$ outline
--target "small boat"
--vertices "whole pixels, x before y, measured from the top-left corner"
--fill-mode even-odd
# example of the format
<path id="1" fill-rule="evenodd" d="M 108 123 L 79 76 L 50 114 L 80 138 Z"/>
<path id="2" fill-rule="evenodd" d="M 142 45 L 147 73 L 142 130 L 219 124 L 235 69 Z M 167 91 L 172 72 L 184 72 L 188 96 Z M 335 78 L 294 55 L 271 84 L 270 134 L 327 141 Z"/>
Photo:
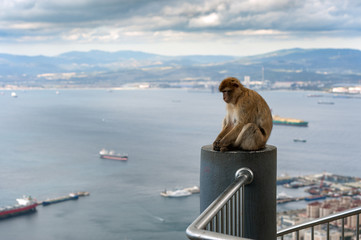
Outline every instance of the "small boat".
<path id="1" fill-rule="evenodd" d="M 302 139 L 296 138 L 298 139 L 293 139 L 294 142 L 304 142 L 302 143 L 308 142 L 304 139 Z"/>
<path id="2" fill-rule="evenodd" d="M 334 103 L 335 102 L 325 101 L 318 101 L 318 104 L 322 104 L 333 105 Z"/>
<path id="3" fill-rule="evenodd" d="M 89 196 L 90 194 L 90 193 L 85 191 L 81 191 L 74 194 L 78 195 L 79 197 L 84 196 Z"/>
<path id="4" fill-rule="evenodd" d="M 16 98 L 17 96 L 16 92 L 12 92 L 11 95 L 12 97 Z"/>
<path id="5" fill-rule="evenodd" d="M 74 193 L 70 193 L 69 195 L 56 198 L 44 200 L 42 203 L 43 206 L 46 206 L 52 204 L 61 202 L 69 200 L 75 200 L 79 198 L 79 196 L 78 195 Z"/>
<path id="6" fill-rule="evenodd" d="M 22 214 L 36 211 L 36 207 L 38 204 L 35 199 L 34 199 L 30 196 L 24 196 L 23 198 L 17 199 L 15 200 L 19 203 L 17 205 L 0 208 L 0 218 L 5 218 L 13 216 Z"/>
<path id="7" fill-rule="evenodd" d="M 165 191 L 161 192 L 161 196 L 165 197 L 176 198 L 180 197 L 184 197 L 192 195 L 192 192 L 191 192 L 187 190 L 181 189 L 182 190 L 177 190 L 173 191 L 163 190 Z"/>
<path id="8" fill-rule="evenodd" d="M 98 153 L 100 154 L 100 158 L 105 159 L 117 160 L 126 161 L 128 160 L 128 155 L 126 154 L 121 154 L 115 153 L 115 152 L 111 150 L 112 151 L 105 150 L 107 149 L 103 149 Z"/>
<path id="9" fill-rule="evenodd" d="M 201 192 L 198 186 L 193 186 L 188 188 L 180 189 L 173 191 L 169 191 L 165 190 L 159 194 L 162 196 L 165 197 L 182 197 L 189 196 L 193 194 Z"/>
<path id="10" fill-rule="evenodd" d="M 308 94 L 307 97 L 323 97 L 323 95 L 321 94 Z"/>

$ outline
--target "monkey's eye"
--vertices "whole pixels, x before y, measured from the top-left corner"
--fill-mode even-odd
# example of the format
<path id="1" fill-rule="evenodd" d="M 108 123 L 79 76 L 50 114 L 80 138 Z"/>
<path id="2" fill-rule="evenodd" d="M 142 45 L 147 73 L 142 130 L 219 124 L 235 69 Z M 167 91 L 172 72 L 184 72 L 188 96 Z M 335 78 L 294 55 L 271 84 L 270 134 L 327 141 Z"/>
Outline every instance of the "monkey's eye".
<path id="1" fill-rule="evenodd" d="M 231 91 L 229 90 L 225 90 L 221 92 L 229 94 Z"/>

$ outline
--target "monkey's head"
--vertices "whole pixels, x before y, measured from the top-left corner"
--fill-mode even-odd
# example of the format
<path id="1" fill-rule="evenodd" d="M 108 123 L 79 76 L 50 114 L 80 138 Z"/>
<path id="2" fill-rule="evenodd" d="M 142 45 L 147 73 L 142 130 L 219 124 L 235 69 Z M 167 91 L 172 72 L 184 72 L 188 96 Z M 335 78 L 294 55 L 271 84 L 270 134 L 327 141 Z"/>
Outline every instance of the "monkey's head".
<path id="1" fill-rule="evenodd" d="M 232 77 L 228 77 L 222 81 L 219 87 L 219 91 L 223 93 L 223 100 L 227 103 L 231 103 L 233 99 L 234 93 L 240 91 L 241 91 L 241 87 L 243 86 L 237 78 Z M 236 95 L 238 95 L 237 93 Z"/>

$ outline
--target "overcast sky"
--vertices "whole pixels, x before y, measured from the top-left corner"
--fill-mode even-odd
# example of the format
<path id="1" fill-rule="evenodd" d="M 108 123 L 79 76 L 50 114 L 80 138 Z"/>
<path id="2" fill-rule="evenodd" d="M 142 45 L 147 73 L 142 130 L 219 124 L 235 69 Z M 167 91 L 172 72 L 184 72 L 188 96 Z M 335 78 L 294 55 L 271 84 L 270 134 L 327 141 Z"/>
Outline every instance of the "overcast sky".
<path id="1" fill-rule="evenodd" d="M 167 0 L 0 0 L 0 52 L 29 55 L 55 55 L 68 51 L 85 51 L 96 49 L 109 51 L 128 50 L 135 50 L 166 55 L 180 55 L 201 54 L 242 56 L 263 53 L 286 48 L 348 48 L 361 49 L 361 0 Z"/>

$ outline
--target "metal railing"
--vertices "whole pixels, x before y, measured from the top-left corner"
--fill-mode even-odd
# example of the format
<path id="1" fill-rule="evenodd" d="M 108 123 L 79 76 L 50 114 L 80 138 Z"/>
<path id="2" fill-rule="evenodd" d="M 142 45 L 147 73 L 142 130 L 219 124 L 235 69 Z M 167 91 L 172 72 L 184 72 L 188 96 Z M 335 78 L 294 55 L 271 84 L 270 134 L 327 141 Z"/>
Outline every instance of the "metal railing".
<path id="1" fill-rule="evenodd" d="M 251 226 L 258 226 L 256 219 L 262 218 L 262 214 L 258 214 L 254 217 L 255 209 L 252 210 L 251 221 L 246 223 L 244 219 L 249 217 L 247 217 L 249 199 L 247 196 L 247 203 L 245 203 L 245 186 L 253 181 L 253 172 L 248 168 L 240 168 L 235 175 L 235 179 L 232 184 L 227 187 L 226 190 L 217 197 L 186 230 L 187 238 L 192 239 L 219 240 L 246 240 L 245 235 L 250 236 L 258 235 L 253 233 L 249 235 L 248 228 Z M 336 238 L 342 240 L 349 239 L 356 240 L 360 240 L 360 221 L 361 207 L 358 207 L 316 219 L 280 230 L 274 235 L 270 239 L 276 238 L 280 240 L 290 239 L 294 240 L 307 239 L 313 240 L 316 239 L 322 239 L 331 240 Z M 272 234 L 273 226 L 270 231 L 263 231 L 264 234 L 259 237 L 266 239 Z M 272 218 L 267 219 L 268 222 L 272 221 L 276 222 L 276 218 Z M 259 233 L 263 228 L 256 229 L 255 233 Z M 246 212 L 244 205 L 248 206 Z"/>
<path id="2" fill-rule="evenodd" d="M 241 168 L 236 173 L 234 182 L 202 212 L 200 216 L 187 228 L 186 233 L 189 239 L 221 240 L 236 240 L 247 239 L 245 238 L 240 238 L 243 236 L 244 222 L 243 218 L 244 214 L 244 186 L 252 182 L 253 180 L 253 172 L 247 168 Z"/>
<path id="3" fill-rule="evenodd" d="M 277 232 L 277 239 L 283 240 L 286 235 L 291 234 L 295 234 L 292 239 L 300 240 L 300 231 L 310 229 L 311 231 L 311 239 L 314 240 L 315 231 L 315 227 L 326 223 L 326 240 L 332 239 L 330 237 L 330 228 L 331 222 L 338 221 L 336 220 L 341 220 L 341 240 L 345 240 L 345 219 L 352 216 L 356 216 L 355 232 L 356 236 L 356 240 L 360 240 L 360 236 L 359 227 L 360 223 L 359 214 L 361 214 L 361 207 L 359 207 L 340 212 L 335 214 L 320 218 L 304 223 L 292 226 L 288 228 L 281 230 Z"/>

